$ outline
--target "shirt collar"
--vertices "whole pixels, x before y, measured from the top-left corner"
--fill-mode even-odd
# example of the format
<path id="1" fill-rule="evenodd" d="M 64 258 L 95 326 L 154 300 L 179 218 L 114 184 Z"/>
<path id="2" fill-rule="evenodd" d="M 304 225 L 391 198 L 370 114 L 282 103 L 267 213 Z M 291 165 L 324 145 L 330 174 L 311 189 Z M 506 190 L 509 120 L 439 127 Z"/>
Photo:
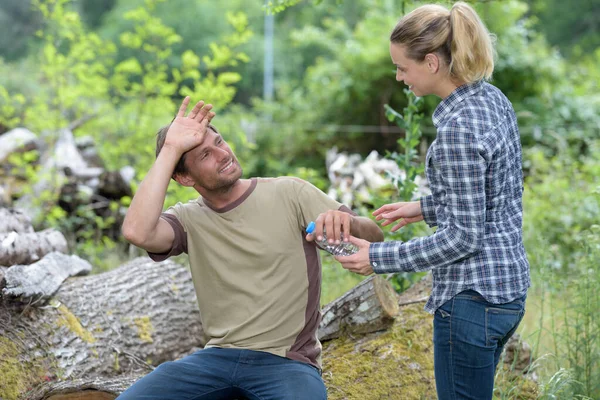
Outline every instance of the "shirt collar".
<path id="1" fill-rule="evenodd" d="M 470 97 L 479 91 L 483 85 L 484 81 L 481 80 L 471 83 L 464 84 L 458 87 L 447 97 L 440 102 L 434 111 L 432 119 L 434 124 L 437 128 L 453 109 L 466 98 Z"/>

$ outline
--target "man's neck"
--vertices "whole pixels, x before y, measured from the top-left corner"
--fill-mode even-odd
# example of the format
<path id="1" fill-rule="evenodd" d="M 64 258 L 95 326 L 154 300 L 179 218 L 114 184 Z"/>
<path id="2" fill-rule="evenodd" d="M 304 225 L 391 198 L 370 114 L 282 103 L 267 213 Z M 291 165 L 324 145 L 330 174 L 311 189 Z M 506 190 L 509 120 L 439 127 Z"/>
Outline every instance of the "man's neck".
<path id="1" fill-rule="evenodd" d="M 221 190 L 215 190 L 213 191 L 202 188 L 196 189 L 202 196 L 205 202 L 209 204 L 212 208 L 219 209 L 223 208 L 240 198 L 247 190 L 251 184 L 251 180 L 247 179 L 239 179 L 232 185 Z"/>

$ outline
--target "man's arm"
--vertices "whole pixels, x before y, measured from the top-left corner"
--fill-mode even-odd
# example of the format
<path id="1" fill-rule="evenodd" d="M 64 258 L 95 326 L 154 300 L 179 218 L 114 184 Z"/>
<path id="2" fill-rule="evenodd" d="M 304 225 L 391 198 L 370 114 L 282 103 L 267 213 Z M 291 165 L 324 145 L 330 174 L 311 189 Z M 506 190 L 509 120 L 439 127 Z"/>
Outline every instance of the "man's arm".
<path id="1" fill-rule="evenodd" d="M 382 229 L 373 221 L 366 217 L 354 216 L 353 215 L 351 225 L 351 235 L 371 242 L 384 242 L 384 235 Z"/>
<path id="2" fill-rule="evenodd" d="M 384 241 L 383 231 L 375 222 L 366 217 L 362 217 L 358 216 L 348 208 L 343 206 L 335 210 L 329 210 L 320 214 L 315 221 L 315 229 L 313 233 L 307 234 L 306 239 L 309 241 L 316 239 L 320 241 L 325 230 L 328 242 L 332 244 L 339 244 L 343 237 L 345 241 L 349 241 L 349 236 L 342 233 L 350 230 L 350 235 L 362 239 L 372 242 L 379 242 Z"/>
<path id="3" fill-rule="evenodd" d="M 185 97 L 176 117 L 169 128 L 164 144 L 155 162 L 149 172 L 140 185 L 126 214 L 122 229 L 124 237 L 133 244 L 153 253 L 163 253 L 171 249 L 175 238 L 175 234 L 170 224 L 160 217 L 163 207 L 168 185 L 176 165 L 183 154 L 202 143 L 208 124 L 214 115 L 210 110 L 213 106 L 209 105 L 204 106 L 204 102 L 198 102 L 186 118 L 185 112 L 189 103 L 189 97 Z"/>
<path id="4" fill-rule="evenodd" d="M 125 217 L 122 229 L 123 235 L 129 242 L 150 252 L 161 253 L 168 251 L 173 246 L 174 232 L 169 223 L 160 218 L 162 211 L 168 185 L 175 167 L 181 156 L 176 149 L 168 147 L 162 149 L 152 168 L 142 182 L 133 198 Z"/>

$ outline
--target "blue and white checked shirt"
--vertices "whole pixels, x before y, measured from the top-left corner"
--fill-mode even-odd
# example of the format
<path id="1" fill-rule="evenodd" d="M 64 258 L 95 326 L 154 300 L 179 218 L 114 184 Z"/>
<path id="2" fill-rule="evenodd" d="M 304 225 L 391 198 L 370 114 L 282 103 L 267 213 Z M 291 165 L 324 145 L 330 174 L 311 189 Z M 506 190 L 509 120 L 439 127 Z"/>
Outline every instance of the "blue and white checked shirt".
<path id="1" fill-rule="evenodd" d="M 484 81 L 460 86 L 438 105 L 432 118 L 438 135 L 429 148 L 426 158 L 426 173 L 432 194 L 421 199 L 421 207 L 425 222 L 430 226 L 437 226 L 437 230 L 433 235 L 404 242 L 371 243 L 369 251 L 371 266 L 376 273 L 432 270 L 433 280 L 432 294 L 424 309 L 433 314 L 437 308 L 460 292 L 469 289 L 477 291 L 488 301 L 496 304 L 509 302 L 525 295 L 530 284 L 529 266 L 522 240 L 522 205 L 523 183 L 520 137 L 515 114 L 511 104 L 499 89 Z"/>

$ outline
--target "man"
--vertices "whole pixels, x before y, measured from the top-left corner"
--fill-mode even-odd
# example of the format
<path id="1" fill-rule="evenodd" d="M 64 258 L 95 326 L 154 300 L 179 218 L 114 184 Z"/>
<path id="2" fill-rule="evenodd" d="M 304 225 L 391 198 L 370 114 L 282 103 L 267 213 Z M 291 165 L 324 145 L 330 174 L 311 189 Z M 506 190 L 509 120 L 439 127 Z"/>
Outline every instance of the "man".
<path id="1" fill-rule="evenodd" d="M 172 125 L 159 131 L 157 143 L 157 159 L 132 200 L 123 225 L 123 235 L 132 243 L 148 251 L 150 256 L 157 261 L 185 252 L 189 255 L 190 265 L 201 314 L 203 328 L 208 338 L 206 348 L 177 361 L 164 363 L 121 395 L 120 399 L 280 399 L 326 399 L 326 390 L 320 374 L 320 344 L 317 337 L 320 314 L 319 308 L 321 272 L 317 249 L 305 229 L 309 222 L 316 219 L 317 227 L 314 236 L 321 237 L 325 228 L 329 241 L 341 241 L 343 231 L 370 241 L 383 241 L 382 229 L 367 218 L 359 217 L 304 180 L 289 177 L 241 179 L 242 169 L 231 149 L 210 122 L 214 116 L 210 106 L 199 101 L 189 115 L 184 116 L 190 99 L 186 96 Z M 161 214 L 168 184 L 171 178 L 198 191 L 201 197 L 186 204 L 179 203 Z"/>

